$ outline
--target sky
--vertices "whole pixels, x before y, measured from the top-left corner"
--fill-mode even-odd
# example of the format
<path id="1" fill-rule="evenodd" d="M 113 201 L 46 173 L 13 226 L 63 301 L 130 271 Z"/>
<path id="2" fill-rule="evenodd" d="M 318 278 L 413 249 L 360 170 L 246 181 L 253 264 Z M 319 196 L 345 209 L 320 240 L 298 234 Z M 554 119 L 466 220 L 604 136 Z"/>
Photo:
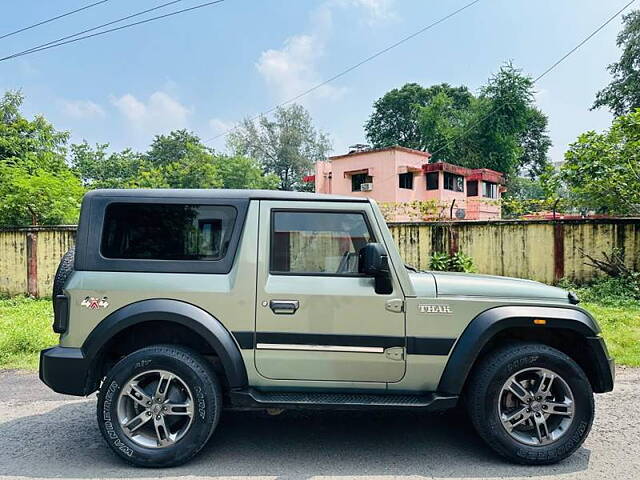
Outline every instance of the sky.
<path id="1" fill-rule="evenodd" d="M 251 117 L 274 107 L 470 2 L 466 0 L 227 0 L 223 3 L 0 63 L 0 93 L 8 89 L 21 89 L 25 97 L 24 112 L 29 116 L 41 113 L 59 129 L 71 131 L 73 142 L 106 143 L 115 151 L 129 147 L 144 151 L 156 135 L 178 128 L 189 128 L 219 152 L 227 150 L 223 133 L 243 118 Z M 309 110 L 316 127 L 330 136 L 334 154 L 345 154 L 349 145 L 366 142 L 363 126 L 371 113 L 373 103 L 386 92 L 408 83 L 466 85 L 475 93 L 506 60 L 535 78 L 618 10 L 628 0 L 482 0 L 470 8 L 299 100 Z M 550 151 L 551 161 L 561 161 L 568 145 L 583 131 L 607 129 L 612 118 L 606 110 L 589 111 L 597 92 L 611 80 L 605 67 L 620 57 L 614 40 L 622 25 L 619 17 L 536 85 L 536 103 L 549 117 L 549 132 L 554 144 Z M 0 40 L 1 57 L 161 4 L 168 0 L 110 1 L 48 24 Z M 3 2 L 0 18 L 0 35 L 94 2 L 87 0 L 28 0 L 21 2 Z M 185 0 L 132 21 L 204 3 L 205 0 Z"/>

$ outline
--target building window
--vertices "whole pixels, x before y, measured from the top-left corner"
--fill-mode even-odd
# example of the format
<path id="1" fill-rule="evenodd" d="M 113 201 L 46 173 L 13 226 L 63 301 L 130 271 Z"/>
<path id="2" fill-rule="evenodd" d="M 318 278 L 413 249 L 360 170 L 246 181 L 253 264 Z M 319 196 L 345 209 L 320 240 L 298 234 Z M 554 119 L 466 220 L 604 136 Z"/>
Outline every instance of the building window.
<path id="1" fill-rule="evenodd" d="M 399 174 L 399 188 L 404 189 L 413 189 L 413 180 L 414 176 L 412 172 L 406 172 L 408 173 Z"/>
<path id="2" fill-rule="evenodd" d="M 426 178 L 427 190 L 437 190 L 439 187 L 439 172 L 431 172 L 427 173 Z"/>
<path id="3" fill-rule="evenodd" d="M 373 183 L 373 178 L 365 173 L 361 173 L 359 174 L 355 174 L 351 176 L 352 187 L 352 191 L 362 191 L 360 186 L 364 183 Z"/>
<path id="4" fill-rule="evenodd" d="M 483 196 L 487 198 L 492 198 L 496 199 L 497 197 L 497 184 L 495 183 L 487 182 L 483 182 Z"/>
<path id="5" fill-rule="evenodd" d="M 444 189 L 459 192 L 464 192 L 464 177 L 460 175 L 453 174 L 448 172 L 444 172 Z"/>
<path id="6" fill-rule="evenodd" d="M 272 218 L 271 237 L 270 272 L 274 274 L 350 276 L 358 275 L 358 257 L 360 249 L 369 243 L 374 242 L 374 237 L 362 213 L 342 212 L 329 212 L 275 211 Z"/>
<path id="7" fill-rule="evenodd" d="M 478 181 L 476 180 L 474 181 L 467 181 L 467 196 L 470 197 L 478 196 Z"/>

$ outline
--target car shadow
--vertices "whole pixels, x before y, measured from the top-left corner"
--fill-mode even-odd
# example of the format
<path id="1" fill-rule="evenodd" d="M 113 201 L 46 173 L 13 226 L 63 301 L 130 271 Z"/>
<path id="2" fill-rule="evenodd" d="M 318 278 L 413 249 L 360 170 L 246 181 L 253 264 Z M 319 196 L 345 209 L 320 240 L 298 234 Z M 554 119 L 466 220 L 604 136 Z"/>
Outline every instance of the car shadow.
<path id="1" fill-rule="evenodd" d="M 3 440 L 3 447 L 0 451 L 0 475 L 29 477 L 108 478 L 207 476 L 266 476 L 282 478 L 309 478 L 315 476 L 380 476 L 422 475 L 444 477 L 489 478 L 557 475 L 583 471 L 588 468 L 590 451 L 583 447 L 567 460 L 552 466 L 534 467 L 509 464 L 499 458 L 481 442 L 464 417 L 458 410 L 437 415 L 411 411 L 288 411 L 274 417 L 262 412 L 224 412 L 217 430 L 203 451 L 189 463 L 180 467 L 160 470 L 141 469 L 128 466 L 112 453 L 100 436 L 95 418 L 95 399 L 61 405 L 41 414 L 26 416 L 0 423 L 0 436 Z"/>

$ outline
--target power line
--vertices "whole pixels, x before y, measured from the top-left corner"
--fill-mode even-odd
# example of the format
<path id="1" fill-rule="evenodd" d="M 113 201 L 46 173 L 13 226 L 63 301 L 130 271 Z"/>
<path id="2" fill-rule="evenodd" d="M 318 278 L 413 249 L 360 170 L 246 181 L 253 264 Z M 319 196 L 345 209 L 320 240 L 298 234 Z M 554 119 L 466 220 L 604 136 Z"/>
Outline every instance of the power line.
<path id="1" fill-rule="evenodd" d="M 51 18 L 17 30 L 8 33 L 0 36 L 0 40 L 5 38 L 28 30 L 54 21 L 59 19 L 90 8 L 106 2 L 110 0 L 103 0 L 96 2 L 74 10 L 59 15 Z"/>
<path id="2" fill-rule="evenodd" d="M 20 52 L 15 53 L 0 59 L 2 61 L 21 56 L 37 51 L 43 50 L 47 47 L 51 45 L 63 44 L 64 41 L 87 33 L 93 31 L 127 20 L 131 18 L 145 14 L 171 5 L 182 1 L 184 0 L 172 0 L 172 1 L 135 13 L 82 31 L 44 43 Z"/>
<path id="3" fill-rule="evenodd" d="M 552 71 L 604 28 L 615 19 L 631 5 L 635 2 L 635 0 L 631 0 L 620 9 L 569 51 L 539 75 L 532 80 L 532 84 L 536 84 L 540 80 Z M 497 108 L 490 110 L 487 115 L 481 118 L 455 138 L 448 142 L 436 151 L 432 153 L 432 156 L 447 148 L 468 133 L 475 129 L 475 128 L 501 109 L 505 105 L 503 104 Z"/>
<path id="4" fill-rule="evenodd" d="M 253 121 L 276 110 L 280 107 L 295 101 L 311 93 L 316 90 L 341 77 L 367 63 L 402 44 L 425 32 L 481 1 L 482 0 L 474 0 L 469 3 L 439 19 L 417 31 L 403 38 L 389 46 L 367 57 L 361 61 L 314 86 L 289 99 L 278 104 L 261 113 L 250 118 L 249 121 Z M 217 135 L 209 139 L 203 142 L 208 143 L 226 135 L 236 127 L 232 127 Z"/>

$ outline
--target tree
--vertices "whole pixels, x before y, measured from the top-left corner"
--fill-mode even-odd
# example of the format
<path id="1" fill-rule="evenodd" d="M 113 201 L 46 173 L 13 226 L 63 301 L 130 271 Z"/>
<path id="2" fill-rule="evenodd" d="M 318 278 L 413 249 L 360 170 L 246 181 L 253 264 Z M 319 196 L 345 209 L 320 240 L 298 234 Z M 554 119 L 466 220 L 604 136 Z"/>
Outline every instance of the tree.
<path id="1" fill-rule="evenodd" d="M 470 93 L 466 86 L 454 87 L 444 84 L 424 88 L 414 84 L 407 84 L 399 90 L 391 90 L 374 104 L 374 112 L 365 126 L 367 137 L 375 147 L 398 145 L 433 152 L 432 161 L 445 161 L 472 168 L 489 168 L 503 172 L 509 177 L 522 172 L 534 177 L 542 172 L 548 163 L 547 153 L 551 143 L 547 130 L 547 117 L 534 104 L 533 81 L 510 63 L 506 63 L 488 81 L 481 89 L 477 97 Z"/>
<path id="2" fill-rule="evenodd" d="M 330 143 L 326 135 L 318 131 L 313 127 L 310 115 L 301 105 L 293 104 L 287 107 L 279 107 L 274 114 L 274 119 L 270 120 L 263 115 L 255 122 L 250 119 L 246 119 L 229 135 L 228 146 L 236 155 L 247 156 L 257 159 L 267 173 L 277 176 L 280 182 L 279 189 L 284 190 L 293 190 L 302 188 L 302 177 L 313 169 L 314 163 L 325 158 L 330 149 Z"/>
<path id="3" fill-rule="evenodd" d="M 119 152 L 107 153 L 108 144 L 97 144 L 92 148 L 85 140 L 83 143 L 71 145 L 71 163 L 80 176 L 85 186 L 92 189 L 105 188 L 131 188 L 135 186 L 135 182 L 148 167 L 142 155 L 129 149 Z"/>
<path id="4" fill-rule="evenodd" d="M 23 101 L 22 93 L 8 91 L 0 100 L 0 199 L 0 225 L 29 225 L 65 223 L 75 222 L 78 216 L 80 200 L 84 192 L 79 179 L 69 168 L 65 160 L 66 146 L 69 136 L 68 132 L 59 132 L 41 116 L 37 116 L 31 121 L 22 116 L 20 111 Z"/>
<path id="5" fill-rule="evenodd" d="M 613 214 L 640 214 L 640 108 L 631 113 L 616 118 L 609 131 L 602 133 L 590 131 L 580 135 L 577 141 L 571 145 L 565 155 L 565 162 L 561 169 L 561 177 L 571 191 L 585 208 L 594 209 Z"/>
<path id="6" fill-rule="evenodd" d="M 276 176 L 272 174 L 265 175 L 262 168 L 258 162 L 254 159 L 242 156 L 233 156 L 219 155 L 214 157 L 214 163 L 222 180 L 223 188 L 232 189 L 277 189 L 280 183 L 280 179 Z"/>
<path id="7" fill-rule="evenodd" d="M 425 118 L 421 122 L 420 107 L 430 107 L 436 109 L 443 107 L 443 103 L 453 110 L 463 110 L 467 108 L 473 97 L 466 86 L 452 87 L 445 83 L 426 88 L 414 83 L 409 83 L 398 89 L 394 89 L 388 92 L 375 102 L 373 107 L 374 111 L 364 126 L 367 138 L 375 148 L 399 145 L 420 150 L 434 150 L 433 139 L 429 134 L 429 120 Z"/>
<path id="8" fill-rule="evenodd" d="M 613 78 L 610 84 L 602 90 L 598 92 L 592 109 L 606 107 L 617 117 L 631 112 L 640 107 L 640 10 L 635 10 L 623 16 L 623 30 L 617 35 L 616 45 L 622 49 L 622 54 L 619 61 L 611 64 L 607 67 Z"/>

